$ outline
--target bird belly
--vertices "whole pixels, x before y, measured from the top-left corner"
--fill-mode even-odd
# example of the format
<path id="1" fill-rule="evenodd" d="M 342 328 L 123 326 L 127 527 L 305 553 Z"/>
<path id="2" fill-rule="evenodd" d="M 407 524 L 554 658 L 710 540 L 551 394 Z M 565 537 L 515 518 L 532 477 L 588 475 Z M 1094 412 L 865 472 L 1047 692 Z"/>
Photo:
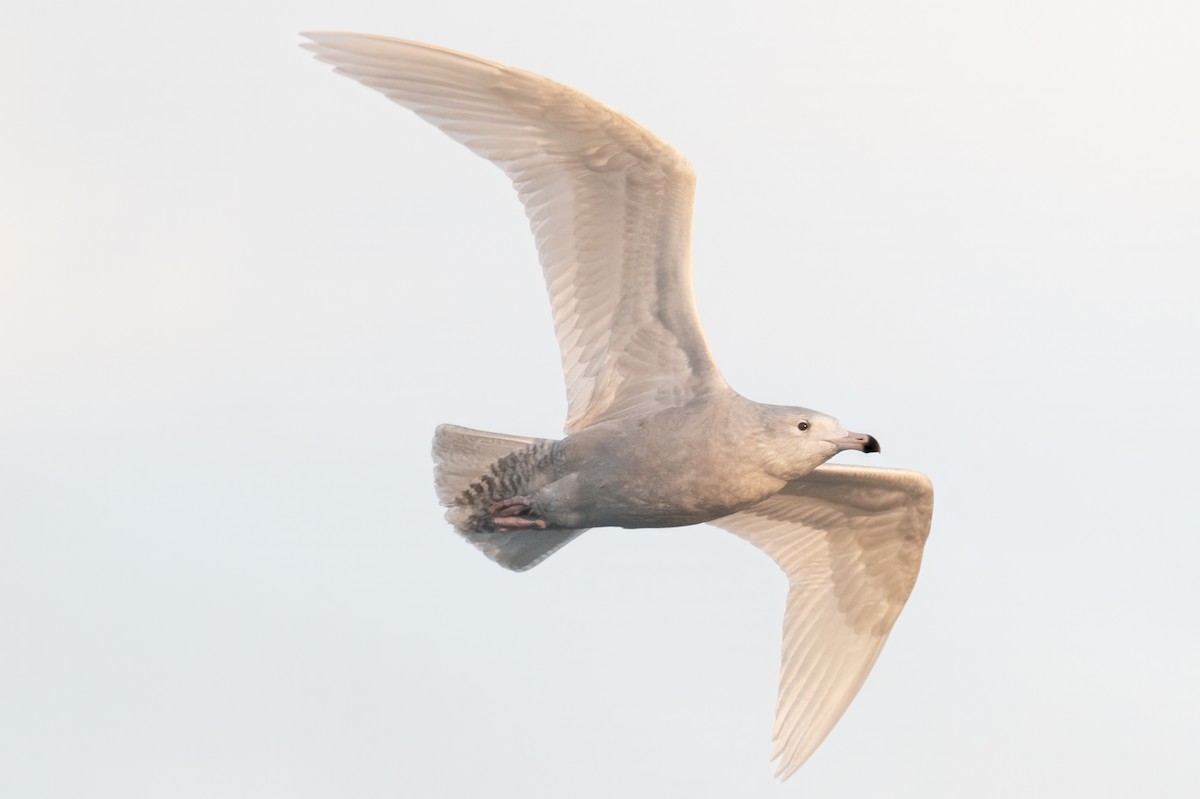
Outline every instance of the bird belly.
<path id="1" fill-rule="evenodd" d="M 552 526 L 566 528 L 615 526 L 629 528 L 682 526 L 706 522 L 736 512 L 778 491 L 784 482 L 757 470 L 728 470 L 728 463 L 720 470 L 671 468 L 672 464 L 652 464 L 649 469 L 642 463 L 628 463 L 619 468 L 582 468 L 543 488 L 535 498 L 534 510 Z M 712 476 L 719 473 L 719 480 Z"/>

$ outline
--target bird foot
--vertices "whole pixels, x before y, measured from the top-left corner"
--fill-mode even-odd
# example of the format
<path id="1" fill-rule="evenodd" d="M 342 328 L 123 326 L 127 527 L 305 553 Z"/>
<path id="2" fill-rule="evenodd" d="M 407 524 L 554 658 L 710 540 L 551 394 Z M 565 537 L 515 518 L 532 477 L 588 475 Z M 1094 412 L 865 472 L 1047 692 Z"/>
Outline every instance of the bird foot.
<path id="1" fill-rule="evenodd" d="M 510 530 L 535 528 L 543 529 L 547 526 L 544 519 L 529 516 L 532 510 L 531 500 L 523 496 L 517 496 L 494 503 L 489 510 L 492 524 L 499 528 Z"/>

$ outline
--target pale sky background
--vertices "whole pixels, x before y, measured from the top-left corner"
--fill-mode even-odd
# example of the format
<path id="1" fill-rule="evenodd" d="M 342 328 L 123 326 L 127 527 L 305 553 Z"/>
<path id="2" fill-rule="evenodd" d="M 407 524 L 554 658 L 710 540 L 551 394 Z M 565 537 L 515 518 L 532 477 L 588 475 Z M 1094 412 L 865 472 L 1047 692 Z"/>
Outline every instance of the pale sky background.
<path id="1" fill-rule="evenodd" d="M 7 797 L 522 797 L 1180 797 L 1200 794 L 1200 526 L 1196 522 L 1200 227 L 1200 8 L 1194 2 L 834 2 L 752 3 L 366 2 L 55 3 L 0 0 L 0 795 Z M 398 107 L 308 59 L 298 30 L 350 29 L 430 41 L 529 69 L 582 88 L 645 124 L 690 157 L 699 174 L 695 227 L 696 293 L 711 346 L 731 385 L 756 400 L 817 407 L 882 440 L 882 456 L 838 459 L 925 470 L 938 490 L 934 524 L 918 586 L 865 688 L 811 762 L 781 787 L 767 762 L 786 583 L 769 558 L 716 528 L 591 532 L 528 574 L 506 573 L 460 541 L 443 521 L 432 490 L 429 438 L 438 422 L 544 437 L 560 433 L 565 403 L 547 305 L 527 222 L 503 174 Z"/>

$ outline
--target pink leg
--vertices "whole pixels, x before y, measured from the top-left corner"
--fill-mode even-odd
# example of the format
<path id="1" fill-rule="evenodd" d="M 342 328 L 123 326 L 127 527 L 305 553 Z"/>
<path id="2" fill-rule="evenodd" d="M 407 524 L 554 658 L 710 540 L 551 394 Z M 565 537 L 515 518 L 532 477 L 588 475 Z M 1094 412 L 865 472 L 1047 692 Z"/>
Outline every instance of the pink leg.
<path id="1" fill-rule="evenodd" d="M 543 529 L 547 526 L 545 520 L 528 516 L 532 510 L 531 501 L 525 496 L 516 496 L 493 504 L 489 510 L 492 522 L 496 527 L 504 529 L 525 529 L 532 528 Z"/>
<path id="2" fill-rule="evenodd" d="M 505 530 L 532 529 L 544 529 L 548 526 L 544 519 L 532 518 L 525 516 L 511 516 L 509 517 L 493 517 L 492 522 L 496 527 Z"/>
<path id="3" fill-rule="evenodd" d="M 529 513 L 532 508 L 529 498 L 522 496 L 517 496 L 494 503 L 490 508 L 489 511 L 493 518 L 498 517 L 511 517 Z"/>

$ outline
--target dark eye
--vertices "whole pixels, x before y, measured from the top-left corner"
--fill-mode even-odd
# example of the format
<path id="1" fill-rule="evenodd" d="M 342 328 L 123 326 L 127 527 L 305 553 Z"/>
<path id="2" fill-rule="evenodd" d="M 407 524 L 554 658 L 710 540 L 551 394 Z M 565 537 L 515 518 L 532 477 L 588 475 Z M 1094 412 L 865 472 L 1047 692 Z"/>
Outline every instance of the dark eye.
<path id="1" fill-rule="evenodd" d="M 808 430 L 810 426 L 807 421 L 802 421 L 798 423 L 797 427 L 800 431 L 804 431 Z"/>

